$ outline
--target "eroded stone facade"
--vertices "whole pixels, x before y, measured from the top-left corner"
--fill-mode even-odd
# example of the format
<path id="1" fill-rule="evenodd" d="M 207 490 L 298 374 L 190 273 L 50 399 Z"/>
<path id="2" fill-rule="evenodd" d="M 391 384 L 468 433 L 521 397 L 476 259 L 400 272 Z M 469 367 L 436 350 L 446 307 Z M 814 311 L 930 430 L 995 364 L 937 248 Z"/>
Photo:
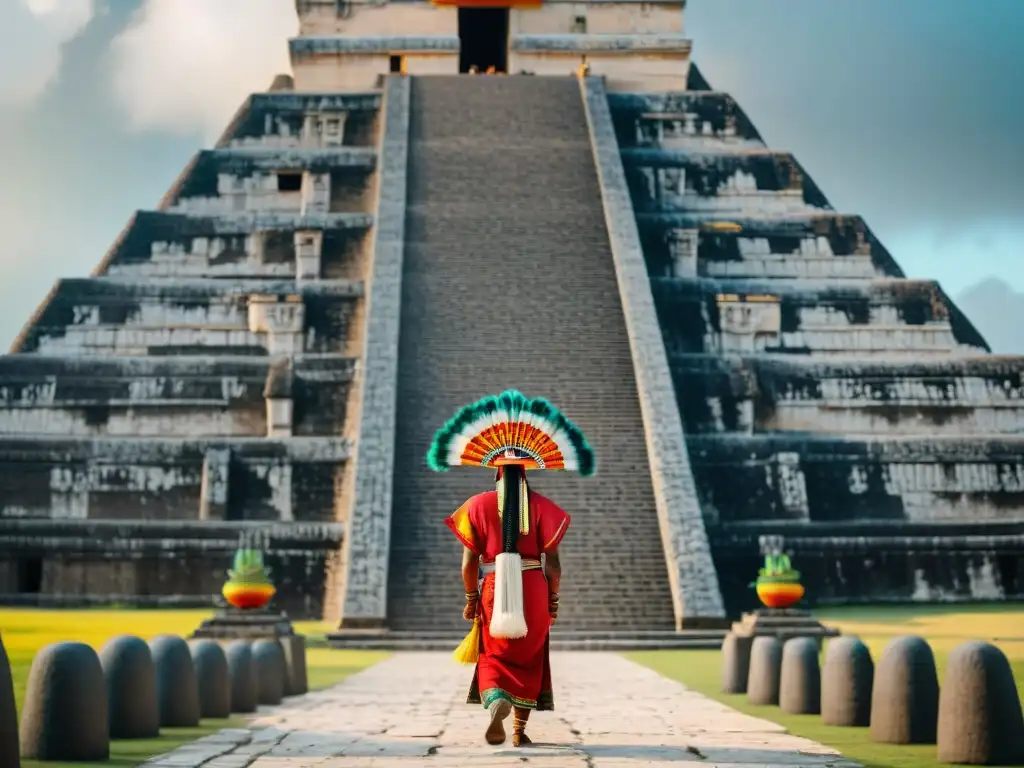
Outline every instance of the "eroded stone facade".
<path id="1" fill-rule="evenodd" d="M 283 604 L 289 611 L 341 618 L 343 626 L 421 629 L 458 623 L 457 548 L 440 519 L 482 485 L 460 476 L 440 479 L 419 465 L 433 430 L 467 399 L 514 385 L 554 400 L 582 424 L 601 452 L 599 481 L 537 478 L 576 514 L 563 621 L 570 629 L 654 629 L 714 622 L 751 604 L 759 535 L 783 534 L 818 601 L 999 599 L 1024 595 L 1024 453 L 1021 360 L 991 356 L 983 338 L 933 280 L 909 280 L 860 217 L 837 212 L 793 155 L 769 149 L 736 101 L 712 89 L 691 61 L 680 2 L 594 1 L 487 10 L 505 32 L 492 53 L 509 78 L 469 81 L 455 78 L 477 33 L 458 6 L 442 2 L 350 3 L 299 0 L 300 35 L 290 42 L 293 71 L 244 103 L 214 147 L 198 152 L 155 210 L 137 212 L 90 278 L 60 280 L 0 364 L 0 595 L 6 600 L 187 602 L 209 600 L 238 538 L 264 529 Z M 496 362 L 494 328 L 546 323 L 545 345 L 512 344 Z M 493 259 L 507 251 L 506 265 L 532 278 L 529 300 L 515 301 Z"/>
<path id="2" fill-rule="evenodd" d="M 207 602 L 220 589 L 233 547 L 255 530 L 263 531 L 283 607 L 301 615 L 322 615 L 332 595 L 324 575 L 341 558 L 343 493 L 359 427 L 350 410 L 351 394 L 360 387 L 365 288 L 374 229 L 379 94 L 300 94 L 278 90 L 247 99 L 215 149 L 199 152 L 155 211 L 138 211 L 90 279 L 61 280 L 0 363 L 0 545 L 9 561 L 0 573 L 0 593 L 21 601 Z"/>
<path id="3" fill-rule="evenodd" d="M 727 606 L 732 613 L 755 602 L 747 583 L 756 571 L 759 536 L 781 533 L 819 602 L 1006 599 L 1024 594 L 1024 498 L 1020 409 L 1021 359 L 991 356 L 983 338 L 934 281 L 906 279 L 896 262 L 859 217 L 836 212 L 792 155 L 768 150 L 750 120 L 728 95 L 713 90 L 693 67 L 687 93 L 611 94 L 609 98 L 630 186 L 701 505 Z"/>

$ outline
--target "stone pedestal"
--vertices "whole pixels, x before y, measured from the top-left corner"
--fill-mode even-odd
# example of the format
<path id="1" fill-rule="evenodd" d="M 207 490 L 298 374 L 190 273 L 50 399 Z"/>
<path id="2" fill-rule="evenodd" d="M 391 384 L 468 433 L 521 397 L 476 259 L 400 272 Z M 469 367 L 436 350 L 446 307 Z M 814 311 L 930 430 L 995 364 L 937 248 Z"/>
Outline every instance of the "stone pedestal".
<path id="1" fill-rule="evenodd" d="M 305 637 L 296 633 L 286 613 L 269 609 L 247 610 L 224 608 L 218 609 L 213 617 L 205 620 L 191 635 L 189 639 L 213 639 L 221 642 L 239 640 L 251 642 L 261 639 L 275 639 L 280 643 L 284 652 L 287 676 L 285 695 L 297 695 L 308 691 L 305 651 Z"/>
<path id="2" fill-rule="evenodd" d="M 739 637 L 751 637 L 766 636 L 775 637 L 784 643 L 787 639 L 797 637 L 810 637 L 815 639 L 820 646 L 824 638 L 839 636 L 840 630 L 825 626 L 811 616 L 810 611 L 798 609 L 774 609 L 764 608 L 757 611 L 745 613 L 740 621 L 732 623 L 732 632 Z"/>
<path id="3" fill-rule="evenodd" d="M 191 635 L 189 639 L 246 640 L 253 640 L 265 638 L 278 638 L 295 635 L 291 622 L 286 613 L 269 609 L 245 610 L 230 608 L 217 609 L 213 617 L 205 620 L 201 624 Z"/>

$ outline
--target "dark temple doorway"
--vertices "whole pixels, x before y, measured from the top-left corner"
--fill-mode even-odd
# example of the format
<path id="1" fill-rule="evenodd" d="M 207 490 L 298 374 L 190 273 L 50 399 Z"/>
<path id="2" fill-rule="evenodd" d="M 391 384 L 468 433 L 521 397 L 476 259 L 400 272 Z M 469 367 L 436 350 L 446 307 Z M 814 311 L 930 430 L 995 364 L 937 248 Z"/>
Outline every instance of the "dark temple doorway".
<path id="1" fill-rule="evenodd" d="M 459 7 L 458 12 L 458 24 L 460 43 L 460 72 L 465 73 L 475 67 L 482 74 L 492 67 L 498 72 L 507 72 L 509 19 L 509 8 L 469 8 Z"/>

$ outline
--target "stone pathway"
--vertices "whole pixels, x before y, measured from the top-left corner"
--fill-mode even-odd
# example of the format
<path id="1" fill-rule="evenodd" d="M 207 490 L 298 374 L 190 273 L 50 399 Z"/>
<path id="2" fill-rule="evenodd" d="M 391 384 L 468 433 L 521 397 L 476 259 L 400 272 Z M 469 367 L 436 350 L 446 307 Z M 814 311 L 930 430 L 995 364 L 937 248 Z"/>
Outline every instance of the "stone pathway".
<path id="1" fill-rule="evenodd" d="M 380 767 L 428 765 L 467 768 L 520 765 L 620 768 L 686 762 L 721 768 L 765 768 L 772 766 L 857 767 L 830 748 L 790 735 L 781 726 L 734 711 L 624 658 L 610 653 L 563 653 L 553 655 L 556 712 L 532 715 L 528 732 L 536 744 L 531 748 L 489 747 L 481 738 L 487 721 L 483 709 L 464 703 L 472 668 L 457 666 L 446 653 L 400 653 L 332 688 L 287 700 L 282 706 L 262 709 L 249 730 L 226 730 L 155 759 L 147 765 L 163 768 L 281 768 Z"/>

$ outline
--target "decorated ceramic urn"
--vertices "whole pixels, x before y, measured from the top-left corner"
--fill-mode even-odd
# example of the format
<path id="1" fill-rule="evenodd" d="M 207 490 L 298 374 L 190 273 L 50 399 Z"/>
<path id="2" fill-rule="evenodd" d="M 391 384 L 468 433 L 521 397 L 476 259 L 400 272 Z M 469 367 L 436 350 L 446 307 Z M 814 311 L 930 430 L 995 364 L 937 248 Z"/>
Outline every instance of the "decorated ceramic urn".
<path id="1" fill-rule="evenodd" d="M 782 609 L 788 608 L 796 604 L 805 595 L 805 590 L 800 581 L 800 572 L 792 568 L 790 558 L 785 554 L 766 554 L 764 567 L 760 569 L 758 578 L 753 585 L 762 604 L 769 608 Z"/>
<path id="2" fill-rule="evenodd" d="M 274 595 L 276 590 L 270 579 L 270 569 L 266 567 L 262 552 L 256 549 L 240 548 L 235 553 L 232 567 L 228 572 L 229 577 L 222 589 L 223 596 L 231 606 L 240 609 L 257 609 L 265 607 Z"/>

